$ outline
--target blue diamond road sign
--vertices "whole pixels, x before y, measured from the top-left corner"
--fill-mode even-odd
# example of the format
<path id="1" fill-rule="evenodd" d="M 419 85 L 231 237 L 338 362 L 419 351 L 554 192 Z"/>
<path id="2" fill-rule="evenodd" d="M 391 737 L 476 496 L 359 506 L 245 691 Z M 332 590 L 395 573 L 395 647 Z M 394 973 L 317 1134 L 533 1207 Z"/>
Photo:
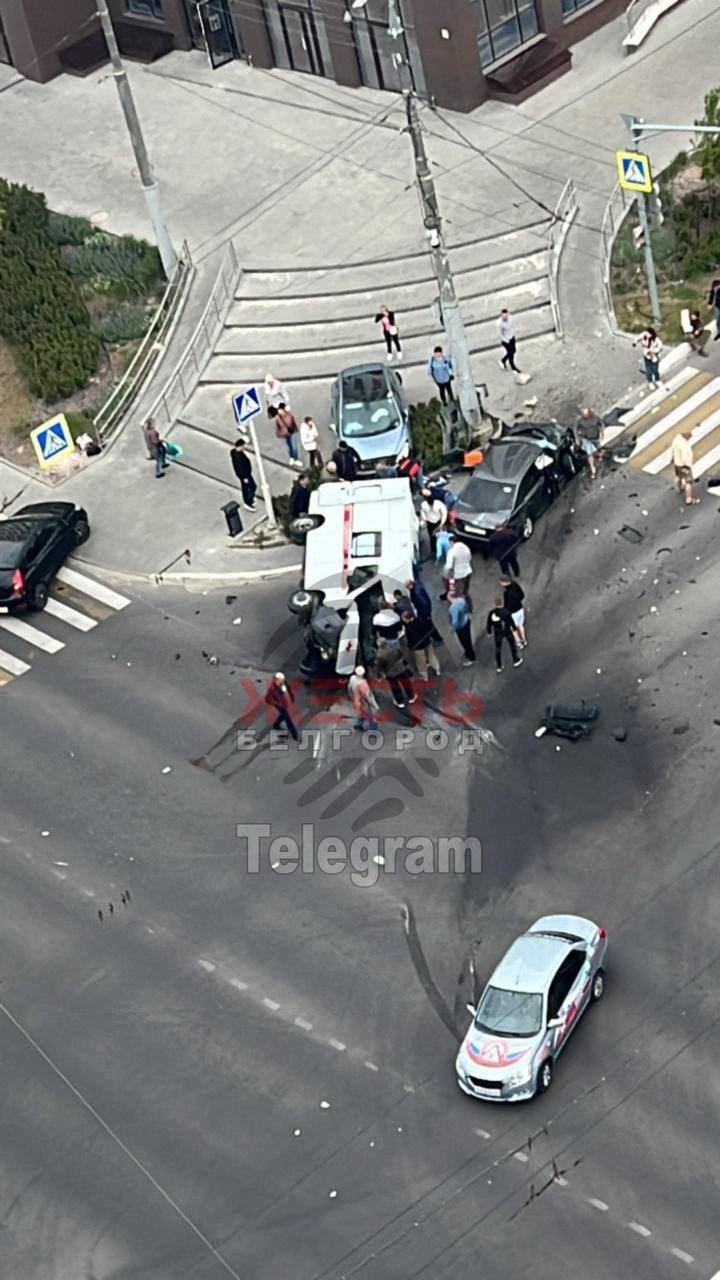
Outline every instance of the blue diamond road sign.
<path id="1" fill-rule="evenodd" d="M 251 386 L 233 396 L 233 405 L 236 421 L 240 426 L 263 410 L 259 392 L 256 386 Z"/>

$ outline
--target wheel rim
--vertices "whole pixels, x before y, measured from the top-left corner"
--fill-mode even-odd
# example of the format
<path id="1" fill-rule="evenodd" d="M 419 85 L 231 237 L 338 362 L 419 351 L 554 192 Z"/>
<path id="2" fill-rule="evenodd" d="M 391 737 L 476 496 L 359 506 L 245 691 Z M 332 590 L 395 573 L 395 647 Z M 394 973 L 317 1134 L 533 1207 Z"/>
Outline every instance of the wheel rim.
<path id="1" fill-rule="evenodd" d="M 552 1072 L 549 1063 L 544 1063 L 541 1073 L 541 1079 L 542 1089 L 548 1089 L 552 1078 Z"/>
<path id="2" fill-rule="evenodd" d="M 596 1000 L 601 998 L 604 990 L 604 977 L 602 974 L 598 973 L 595 978 L 593 986 L 593 995 Z"/>
<path id="3" fill-rule="evenodd" d="M 530 537 L 532 533 L 533 527 L 532 520 L 528 517 L 525 521 L 523 528 L 523 535 L 526 539 Z"/>

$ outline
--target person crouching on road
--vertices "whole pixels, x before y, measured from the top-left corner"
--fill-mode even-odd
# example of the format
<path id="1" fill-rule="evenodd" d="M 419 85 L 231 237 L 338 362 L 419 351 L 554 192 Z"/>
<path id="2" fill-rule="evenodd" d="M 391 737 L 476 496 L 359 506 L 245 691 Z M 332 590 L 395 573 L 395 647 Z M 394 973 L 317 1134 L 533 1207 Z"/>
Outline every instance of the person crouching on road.
<path id="1" fill-rule="evenodd" d="M 269 683 L 265 696 L 265 703 L 276 711 L 276 718 L 272 726 L 274 732 L 285 728 L 294 740 L 298 741 L 299 735 L 291 715 L 291 706 L 294 701 L 294 697 L 286 682 L 286 678 L 284 673 L 278 671 Z"/>
<path id="2" fill-rule="evenodd" d="M 413 690 L 410 670 L 404 654 L 399 646 L 390 644 L 383 635 L 378 636 L 376 660 L 375 664 L 378 675 L 386 679 L 390 687 L 395 705 L 399 710 L 406 710 L 408 706 L 417 700 L 417 696 Z"/>
<path id="3" fill-rule="evenodd" d="M 370 731 L 377 731 L 378 726 L 376 716 L 378 705 L 366 676 L 366 669 L 362 666 L 357 666 L 353 674 L 348 681 L 348 691 L 351 699 L 354 712 L 357 718 L 353 727 L 360 731 L 365 731 L 366 723 Z"/>

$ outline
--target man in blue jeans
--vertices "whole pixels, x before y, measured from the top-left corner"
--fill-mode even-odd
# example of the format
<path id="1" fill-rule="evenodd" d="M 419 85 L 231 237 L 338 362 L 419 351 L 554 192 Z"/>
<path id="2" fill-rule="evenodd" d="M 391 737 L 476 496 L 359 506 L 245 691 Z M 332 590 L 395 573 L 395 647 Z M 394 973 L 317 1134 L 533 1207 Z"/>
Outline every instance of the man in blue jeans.
<path id="1" fill-rule="evenodd" d="M 452 389 L 452 384 L 454 373 L 452 357 L 444 355 L 442 346 L 436 346 L 427 365 L 427 372 L 437 386 L 442 405 L 455 401 Z"/>
<path id="2" fill-rule="evenodd" d="M 286 729 L 294 740 L 298 741 L 299 735 L 290 713 L 291 703 L 295 701 L 292 692 L 287 686 L 285 674 L 278 671 L 269 683 L 265 696 L 265 703 L 271 707 L 276 713 L 276 718 L 272 726 L 273 731 Z"/>
<path id="3" fill-rule="evenodd" d="M 450 596 L 449 617 L 450 624 L 456 634 L 464 652 L 463 666 L 467 667 L 473 665 L 476 660 L 476 655 L 472 641 L 471 632 L 471 616 L 467 596 L 463 594 L 454 595 Z"/>

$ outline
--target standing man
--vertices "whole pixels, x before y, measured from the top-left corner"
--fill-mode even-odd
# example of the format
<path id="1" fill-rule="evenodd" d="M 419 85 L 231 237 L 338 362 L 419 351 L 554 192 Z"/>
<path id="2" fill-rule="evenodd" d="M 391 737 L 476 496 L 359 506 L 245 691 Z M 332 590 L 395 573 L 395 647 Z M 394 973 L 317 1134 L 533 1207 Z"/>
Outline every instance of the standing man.
<path id="1" fill-rule="evenodd" d="M 338 477 L 344 481 L 356 481 L 360 460 L 358 453 L 342 439 L 332 456 L 332 461 L 335 465 Z"/>
<path id="2" fill-rule="evenodd" d="M 493 635 L 495 652 L 496 669 L 499 674 L 503 671 L 502 656 L 502 645 L 503 639 L 507 640 L 510 649 L 514 667 L 518 667 L 524 660 L 518 653 L 513 635 L 511 614 L 503 605 L 501 596 L 497 596 L 495 608 L 489 612 L 487 620 L 487 635 Z"/>
<path id="3" fill-rule="evenodd" d="M 466 596 L 462 594 L 454 594 L 450 597 L 449 616 L 450 625 L 456 634 L 464 652 L 463 666 L 468 667 L 474 664 L 476 657 L 471 635 L 471 617 Z"/>
<path id="4" fill-rule="evenodd" d="M 366 720 L 370 731 L 377 731 L 378 726 L 375 714 L 378 709 L 378 704 L 367 680 L 365 667 L 357 666 L 348 682 L 348 690 L 356 717 L 354 728 L 364 732 Z"/>
<path id="5" fill-rule="evenodd" d="M 299 735 L 291 715 L 291 705 L 294 701 L 294 696 L 287 685 L 284 673 L 278 671 L 269 683 L 265 696 L 265 703 L 276 711 L 276 719 L 272 726 L 273 730 L 287 729 L 294 740 L 298 741 Z"/>
<path id="6" fill-rule="evenodd" d="M 491 553 L 498 562 L 502 575 L 520 577 L 520 570 L 516 550 L 520 540 L 520 536 L 515 528 L 507 523 L 496 527 L 492 532 L 489 539 L 489 548 Z"/>
<path id="7" fill-rule="evenodd" d="M 691 442 L 691 431 L 687 430 L 677 434 L 674 438 L 672 444 L 672 456 L 678 492 L 684 495 L 686 505 L 697 505 L 701 499 L 694 497 L 693 462 L 693 450 Z"/>
<path id="8" fill-rule="evenodd" d="M 584 407 L 576 425 L 575 432 L 577 443 L 586 456 L 591 479 L 597 479 L 597 454 L 602 442 L 603 423 L 590 407 Z"/>
<path id="9" fill-rule="evenodd" d="M 305 473 L 301 473 L 296 479 L 292 488 L 289 501 L 289 510 L 290 520 L 293 520 L 300 516 L 308 513 L 310 499 L 309 476 Z"/>
<path id="10" fill-rule="evenodd" d="M 452 386 L 454 374 L 452 357 L 444 355 L 442 346 L 436 346 L 427 364 L 427 372 L 437 386 L 442 406 L 454 401 Z"/>
<path id="11" fill-rule="evenodd" d="M 499 581 L 503 591 L 503 605 L 510 615 L 515 636 L 518 645 L 521 649 L 527 646 L 525 627 L 525 617 L 524 602 L 525 594 L 519 583 L 507 576 L 502 576 Z"/>
<path id="12" fill-rule="evenodd" d="M 447 523 L 448 511 L 444 503 L 434 496 L 429 489 L 423 489 L 420 510 L 420 521 L 425 527 L 429 536 L 432 560 L 436 559 L 436 552 L 437 536 Z"/>
<path id="13" fill-rule="evenodd" d="M 323 461 L 319 447 L 319 431 L 311 416 L 306 416 L 300 426 L 300 441 L 308 456 L 308 461 L 311 468 L 322 469 Z"/>
<path id="14" fill-rule="evenodd" d="M 251 462 L 246 452 L 246 440 L 238 438 L 230 451 L 231 461 L 235 475 L 239 481 L 242 494 L 243 504 L 248 511 L 255 511 L 255 499 L 257 487 L 252 471 Z"/>
<path id="15" fill-rule="evenodd" d="M 155 462 L 155 478 L 162 478 L 168 466 L 167 453 L 165 442 L 160 435 L 154 420 L 149 420 L 145 428 L 145 438 L 151 457 Z"/>
<path id="16" fill-rule="evenodd" d="M 414 580 L 408 580 L 405 584 L 412 605 L 418 617 L 429 622 L 431 626 L 431 633 L 434 643 L 443 644 L 444 640 L 434 623 L 432 613 L 432 604 L 430 596 L 419 574 Z"/>
<path id="17" fill-rule="evenodd" d="M 433 626 L 431 621 L 417 617 L 408 610 L 402 616 L 405 632 L 405 641 L 408 651 L 412 655 L 420 679 L 424 682 L 428 683 L 428 671 L 432 670 L 434 675 L 439 676 L 440 672 L 440 665 L 433 646 Z"/>
<path id="18" fill-rule="evenodd" d="M 468 606 L 471 611 L 472 607 L 469 598 L 470 578 L 472 574 L 472 558 L 469 546 L 458 540 L 454 534 L 449 534 L 449 548 L 445 562 L 443 579 L 444 591 L 440 596 L 440 600 L 447 600 L 450 590 L 450 583 L 453 582 L 454 594 L 468 596 Z"/>
<path id="19" fill-rule="evenodd" d="M 500 368 L 506 371 L 508 367 L 517 374 L 521 372 L 515 364 L 515 356 L 517 348 L 517 343 L 514 334 L 514 329 L 508 308 L 502 308 L 497 324 L 498 333 L 505 353 L 499 361 Z"/>
<path id="20" fill-rule="evenodd" d="M 720 278 L 715 278 L 712 282 L 708 297 L 708 302 L 714 308 L 715 330 L 714 341 L 720 340 Z"/>

